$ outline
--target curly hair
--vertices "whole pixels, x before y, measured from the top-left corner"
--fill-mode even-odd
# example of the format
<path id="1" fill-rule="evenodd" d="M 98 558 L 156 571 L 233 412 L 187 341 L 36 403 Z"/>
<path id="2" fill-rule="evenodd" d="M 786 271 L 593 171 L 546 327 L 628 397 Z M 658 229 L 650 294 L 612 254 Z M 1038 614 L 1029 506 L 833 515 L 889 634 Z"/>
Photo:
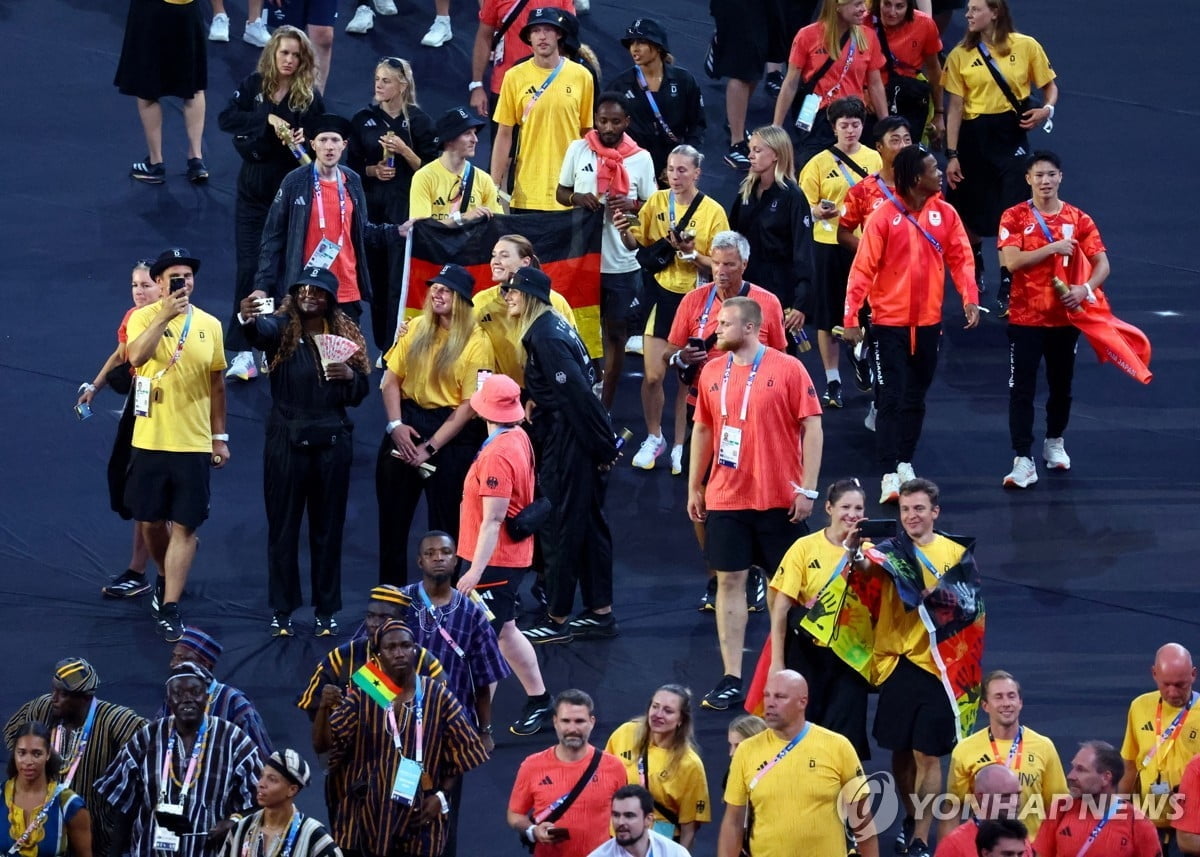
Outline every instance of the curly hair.
<path id="1" fill-rule="evenodd" d="M 269 102 L 280 85 L 280 74 L 275 62 L 275 53 L 283 39 L 293 39 L 298 42 L 300 58 L 299 64 L 292 78 L 288 96 L 288 106 L 293 111 L 304 112 L 312 105 L 314 98 L 314 87 L 317 70 L 314 51 L 310 40 L 304 31 L 289 25 L 283 25 L 273 31 L 259 58 L 257 69 L 262 78 L 262 96 Z"/>
<path id="2" fill-rule="evenodd" d="M 331 302 L 326 316 L 329 332 L 353 341 L 358 345 L 360 349 L 346 362 L 350 367 L 365 374 L 369 374 L 370 370 L 367 359 L 367 348 L 363 335 L 355 322 L 343 311 Z M 293 296 L 289 295 L 283 301 L 275 315 L 287 315 L 287 324 L 281 336 L 279 348 L 270 364 L 270 372 L 280 365 L 288 360 L 296 350 L 304 333 L 302 320 L 296 308 Z"/>

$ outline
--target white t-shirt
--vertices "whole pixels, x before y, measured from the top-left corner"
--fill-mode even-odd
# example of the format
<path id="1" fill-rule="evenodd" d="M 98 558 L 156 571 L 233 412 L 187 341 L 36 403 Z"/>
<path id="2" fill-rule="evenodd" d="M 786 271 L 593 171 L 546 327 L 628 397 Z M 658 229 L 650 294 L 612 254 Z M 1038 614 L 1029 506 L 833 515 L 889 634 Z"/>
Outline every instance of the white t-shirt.
<path id="1" fill-rule="evenodd" d="M 569 187 L 576 193 L 597 193 L 596 156 L 584 139 L 573 141 L 568 147 L 558 181 L 560 186 Z M 601 252 L 601 273 L 629 273 L 639 269 L 635 251 L 626 249 L 607 209 L 604 215 L 604 227 Z M 644 149 L 625 159 L 624 163 L 630 182 L 629 198 L 645 202 L 657 188 L 653 161 L 651 155 Z"/>
<path id="2" fill-rule="evenodd" d="M 647 833 L 651 839 L 651 848 L 649 853 L 654 857 L 690 857 L 688 850 L 672 840 L 651 830 Z M 629 852 L 617 844 L 616 840 L 611 838 L 590 853 L 587 857 L 629 857 Z"/>

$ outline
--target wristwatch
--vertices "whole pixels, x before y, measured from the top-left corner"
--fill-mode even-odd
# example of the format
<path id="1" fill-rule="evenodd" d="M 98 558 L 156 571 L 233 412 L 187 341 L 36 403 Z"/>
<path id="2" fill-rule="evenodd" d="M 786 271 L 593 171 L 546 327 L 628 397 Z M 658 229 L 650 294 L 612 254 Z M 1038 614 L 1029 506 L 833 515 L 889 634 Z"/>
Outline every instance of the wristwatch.
<path id="1" fill-rule="evenodd" d="M 432 443 L 426 443 L 424 447 L 425 451 L 431 456 L 436 455 L 437 450 Z"/>

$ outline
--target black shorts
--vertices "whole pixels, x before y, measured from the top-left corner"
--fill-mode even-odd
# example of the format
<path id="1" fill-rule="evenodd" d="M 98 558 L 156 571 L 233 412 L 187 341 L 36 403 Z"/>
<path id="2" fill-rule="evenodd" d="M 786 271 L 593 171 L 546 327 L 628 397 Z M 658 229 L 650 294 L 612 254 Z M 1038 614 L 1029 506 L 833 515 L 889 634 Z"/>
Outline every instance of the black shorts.
<path id="1" fill-rule="evenodd" d="M 813 322 L 817 330 L 829 332 L 835 327 L 842 325 L 847 289 L 847 283 L 853 256 L 848 250 L 840 245 L 813 242 L 814 281 Z M 836 219 L 833 224 L 836 230 Z"/>
<path id="2" fill-rule="evenodd" d="M 666 340 L 669 334 L 676 313 L 685 295 L 667 290 L 655 281 L 651 293 L 647 295 L 646 303 L 649 314 L 644 332 L 644 336 L 650 336 Z"/>
<path id="3" fill-rule="evenodd" d="M 623 273 L 600 273 L 600 302 L 602 319 L 611 323 L 635 324 L 641 315 L 642 293 L 642 271 L 640 268 L 631 272 Z"/>
<path id="4" fill-rule="evenodd" d="M 519 586 L 528 569 L 493 566 L 487 565 L 476 588 L 481 597 L 495 618 L 489 621 L 494 631 L 498 634 L 505 623 L 516 618 L 516 609 Z"/>
<path id="5" fill-rule="evenodd" d="M 798 672 L 807 679 L 809 691 L 809 701 L 806 710 L 807 719 L 844 736 L 852 743 L 861 761 L 870 760 L 870 746 L 867 736 L 867 709 L 870 686 L 866 679 L 837 656 L 830 647 L 818 645 L 809 633 L 796 626 L 807 611 L 802 605 L 789 610 L 785 640 L 784 666 Z"/>
<path id="6" fill-rule="evenodd" d="M 733 572 L 747 569 L 756 564 L 771 574 L 792 544 L 799 538 L 808 534 L 806 522 L 791 523 L 788 509 L 728 510 L 708 512 L 706 522 L 705 553 L 708 567 L 716 571 Z"/>
<path id="7" fill-rule="evenodd" d="M 282 8 L 285 23 L 303 30 L 308 26 L 333 26 L 337 18 L 337 0 L 284 0 Z"/>
<path id="8" fill-rule="evenodd" d="M 893 752 L 915 750 L 929 756 L 941 757 L 949 754 L 957 742 L 957 734 L 954 708 L 940 679 L 902 657 L 893 673 L 880 686 L 873 735 L 880 746 Z"/>
<path id="9" fill-rule="evenodd" d="M 196 529 L 208 518 L 210 506 L 210 483 L 211 457 L 210 453 L 153 451 L 133 448 L 125 491 L 125 504 L 132 512 L 134 520 L 145 522 L 173 521 L 190 529 Z"/>
<path id="10" fill-rule="evenodd" d="M 1025 161 L 1029 146 L 1027 133 L 1018 127 L 1015 114 L 1010 111 L 1003 114 L 982 115 L 962 123 L 959 138 L 959 159 L 964 178 L 956 187 L 947 191 L 947 200 L 956 208 L 966 228 L 976 236 L 997 236 L 1001 215 L 1008 208 L 1029 198 L 1029 187 L 1025 180 Z"/>
<path id="11" fill-rule="evenodd" d="M 713 75 L 718 78 L 729 78 L 756 83 L 762 78 L 765 65 L 773 48 L 771 36 L 774 3 L 769 0 L 712 0 L 710 6 L 715 28 Z"/>

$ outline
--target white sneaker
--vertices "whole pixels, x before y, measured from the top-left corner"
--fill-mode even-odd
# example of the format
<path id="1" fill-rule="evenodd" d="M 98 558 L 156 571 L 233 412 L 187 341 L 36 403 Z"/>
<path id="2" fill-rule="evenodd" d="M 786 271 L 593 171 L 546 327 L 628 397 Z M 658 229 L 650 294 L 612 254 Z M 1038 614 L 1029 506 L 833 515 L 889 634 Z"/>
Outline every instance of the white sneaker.
<path id="1" fill-rule="evenodd" d="M 440 47 L 452 39 L 452 30 L 449 21 L 436 17 L 433 23 L 421 41 L 422 45 L 430 47 Z"/>
<path id="2" fill-rule="evenodd" d="M 876 431 L 876 424 L 877 412 L 874 403 L 872 402 L 869 407 L 869 411 L 864 420 L 864 425 L 867 430 L 872 432 Z"/>
<path id="3" fill-rule="evenodd" d="M 639 335 L 636 336 L 631 336 L 627 341 L 625 348 L 627 354 L 643 355 L 643 336 Z"/>
<path id="4" fill-rule="evenodd" d="M 397 14 L 397 8 L 393 0 L 372 0 L 375 12 L 380 15 L 389 16 Z"/>
<path id="5" fill-rule="evenodd" d="M 881 481 L 881 493 L 879 502 L 882 504 L 894 503 L 898 501 L 900 481 L 897 473 L 889 473 L 884 475 Z"/>
<path id="6" fill-rule="evenodd" d="M 642 443 L 638 452 L 632 460 L 632 466 L 640 469 L 649 470 L 654 468 L 656 459 L 665 449 L 666 443 L 663 437 L 648 436 Z"/>
<path id="7" fill-rule="evenodd" d="M 236 379 L 244 381 L 250 380 L 257 376 L 258 371 L 252 350 L 236 353 L 227 370 L 226 379 Z"/>
<path id="8" fill-rule="evenodd" d="M 215 15 L 210 26 L 208 36 L 208 40 L 216 42 L 229 42 L 229 20 L 228 15 L 221 13 Z"/>
<path id="9" fill-rule="evenodd" d="M 677 476 L 683 474 L 683 451 L 684 447 L 681 445 L 674 445 L 671 450 L 670 455 L 672 475 Z"/>
<path id="10" fill-rule="evenodd" d="M 1063 438 L 1046 438 L 1043 447 L 1043 457 L 1048 469 L 1069 470 L 1071 466 L 1071 460 L 1065 450 Z"/>
<path id="11" fill-rule="evenodd" d="M 896 474 L 901 485 L 911 480 L 917 478 L 911 463 L 905 462 L 898 462 L 897 467 Z"/>
<path id="12" fill-rule="evenodd" d="M 576 16 L 588 13 L 590 10 L 590 0 L 575 0 L 574 4 Z"/>
<path id="13" fill-rule="evenodd" d="M 258 47 L 264 47 L 268 42 L 270 37 L 270 33 L 265 23 L 260 19 L 248 22 L 245 28 L 243 36 L 243 41 L 248 44 Z"/>
<path id="14" fill-rule="evenodd" d="M 374 21 L 374 13 L 369 5 L 359 5 L 356 9 L 355 14 L 345 28 L 345 32 L 352 34 L 364 34 L 373 29 Z"/>
<path id="15" fill-rule="evenodd" d="M 1037 482 L 1038 478 L 1034 461 L 1029 457 L 1018 456 L 1014 458 L 1012 470 L 1004 478 L 1002 487 L 1011 488 L 1026 488 Z"/>

